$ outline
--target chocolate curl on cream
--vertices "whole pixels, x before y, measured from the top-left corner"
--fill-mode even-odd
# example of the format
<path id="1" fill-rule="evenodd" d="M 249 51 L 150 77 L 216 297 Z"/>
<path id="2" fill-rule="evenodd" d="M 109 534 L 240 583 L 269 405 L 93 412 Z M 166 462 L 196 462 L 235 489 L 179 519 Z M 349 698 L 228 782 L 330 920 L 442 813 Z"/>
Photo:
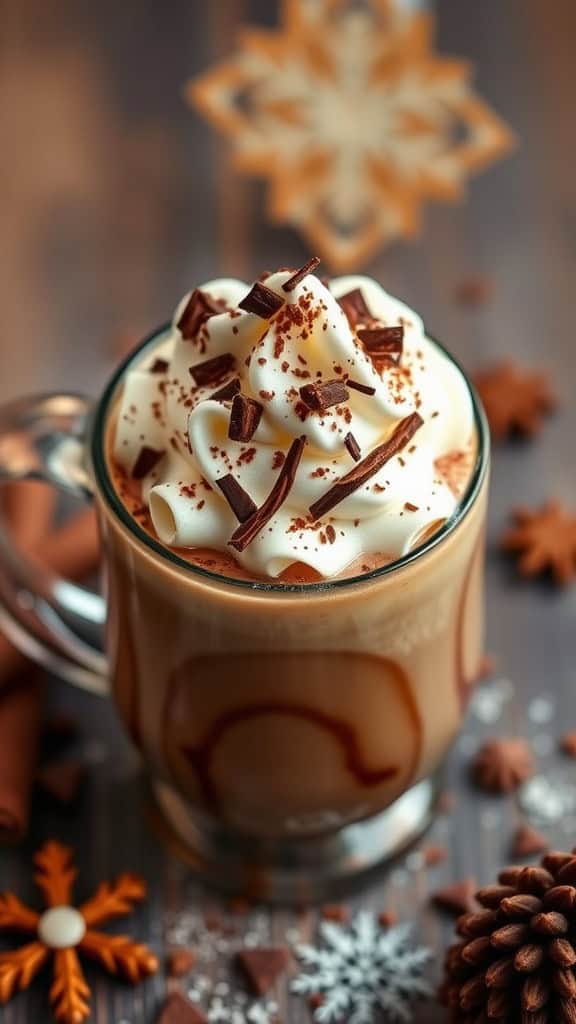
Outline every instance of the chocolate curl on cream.
<path id="1" fill-rule="evenodd" d="M 419 413 L 413 413 L 400 422 L 389 439 L 375 449 L 355 466 L 351 471 L 341 478 L 319 499 L 310 506 L 310 513 L 314 519 L 319 519 L 328 514 L 332 509 L 379 472 L 388 461 L 402 450 L 424 423 Z"/>
<path id="2" fill-rule="evenodd" d="M 229 542 L 230 545 L 240 552 L 244 550 L 266 525 L 286 500 L 294 481 L 306 442 L 306 437 L 299 437 L 293 441 L 274 485 L 269 495 L 257 511 L 235 531 Z"/>

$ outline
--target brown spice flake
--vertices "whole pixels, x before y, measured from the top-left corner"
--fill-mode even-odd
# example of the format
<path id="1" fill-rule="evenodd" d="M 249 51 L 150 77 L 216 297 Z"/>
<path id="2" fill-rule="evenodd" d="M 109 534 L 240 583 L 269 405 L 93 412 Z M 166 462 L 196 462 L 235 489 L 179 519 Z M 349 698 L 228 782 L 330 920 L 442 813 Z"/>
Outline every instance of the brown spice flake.
<path id="1" fill-rule="evenodd" d="M 349 453 L 355 462 L 361 461 L 361 450 L 357 440 L 351 432 L 348 432 L 344 439 L 344 443 Z"/>
<path id="2" fill-rule="evenodd" d="M 328 540 L 330 544 L 334 544 L 336 537 L 336 532 L 333 526 L 330 524 L 326 526 L 325 532 Z"/>
<path id="3" fill-rule="evenodd" d="M 346 382 L 348 388 L 350 388 L 364 394 L 371 396 L 376 393 L 376 388 L 351 379 L 348 379 Z"/>
<path id="4" fill-rule="evenodd" d="M 166 373 L 169 368 L 169 363 L 167 360 L 157 357 L 154 361 L 149 368 L 149 372 L 153 374 L 161 374 Z"/>

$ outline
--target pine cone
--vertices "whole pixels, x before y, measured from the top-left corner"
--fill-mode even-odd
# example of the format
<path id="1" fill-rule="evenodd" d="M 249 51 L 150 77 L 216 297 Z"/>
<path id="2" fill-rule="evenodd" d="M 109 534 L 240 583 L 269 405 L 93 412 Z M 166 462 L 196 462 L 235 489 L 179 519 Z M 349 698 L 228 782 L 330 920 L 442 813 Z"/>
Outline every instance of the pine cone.
<path id="1" fill-rule="evenodd" d="M 476 897 L 484 910 L 461 917 L 456 925 L 462 941 L 448 950 L 445 967 L 445 980 L 440 993 L 442 1004 L 451 1008 L 453 1024 L 576 1024 L 576 850 L 571 853 L 550 853 L 543 857 L 540 867 L 510 867 L 499 873 L 499 884 L 480 890 Z"/>

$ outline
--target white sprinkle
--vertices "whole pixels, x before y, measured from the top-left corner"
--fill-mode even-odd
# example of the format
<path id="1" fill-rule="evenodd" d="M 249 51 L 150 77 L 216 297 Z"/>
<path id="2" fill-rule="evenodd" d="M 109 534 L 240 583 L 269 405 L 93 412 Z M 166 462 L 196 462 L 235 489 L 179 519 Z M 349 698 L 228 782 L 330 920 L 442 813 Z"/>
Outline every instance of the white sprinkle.
<path id="1" fill-rule="evenodd" d="M 527 713 L 530 720 L 536 724 L 544 725 L 550 722 L 553 718 L 555 714 L 555 704 L 549 697 L 539 697 L 530 702 Z"/>
<path id="2" fill-rule="evenodd" d="M 481 721 L 486 724 L 493 724 L 500 719 L 505 705 L 511 698 L 514 692 L 514 686 L 508 678 L 500 678 L 489 684 L 480 686 L 474 693 L 470 702 L 472 713 Z"/>
<path id="3" fill-rule="evenodd" d="M 551 823 L 558 822 L 576 811 L 576 789 L 570 784 L 560 779 L 552 780 L 544 776 L 540 775 L 533 778 L 522 787 L 520 794 L 520 804 L 525 813 L 534 821 L 538 823 Z"/>
<path id="4" fill-rule="evenodd" d="M 547 757 L 555 750 L 556 744 L 555 740 L 551 735 L 542 733 L 534 736 L 531 742 L 534 752 L 540 757 Z"/>

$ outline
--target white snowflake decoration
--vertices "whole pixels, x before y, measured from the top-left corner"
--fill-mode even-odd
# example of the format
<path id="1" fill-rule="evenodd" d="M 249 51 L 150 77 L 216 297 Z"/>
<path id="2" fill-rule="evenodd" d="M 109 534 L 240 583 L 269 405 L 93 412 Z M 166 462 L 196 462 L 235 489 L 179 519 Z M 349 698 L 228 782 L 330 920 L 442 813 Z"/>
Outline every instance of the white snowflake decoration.
<path id="1" fill-rule="evenodd" d="M 410 1005 L 414 999 L 431 995 L 430 985 L 421 975 L 432 954 L 425 948 L 412 948 L 409 942 L 411 930 L 410 925 L 401 925 L 385 931 L 371 912 L 361 911 L 348 926 L 325 922 L 320 925 L 320 934 L 324 944 L 323 949 L 308 945 L 295 947 L 295 953 L 305 970 L 292 981 L 292 991 L 300 995 L 321 997 L 322 1003 L 315 1009 L 314 1017 L 318 1024 L 345 1021 L 349 1024 L 376 1024 L 379 1013 L 381 1019 L 402 1024 L 411 1020 Z"/>

